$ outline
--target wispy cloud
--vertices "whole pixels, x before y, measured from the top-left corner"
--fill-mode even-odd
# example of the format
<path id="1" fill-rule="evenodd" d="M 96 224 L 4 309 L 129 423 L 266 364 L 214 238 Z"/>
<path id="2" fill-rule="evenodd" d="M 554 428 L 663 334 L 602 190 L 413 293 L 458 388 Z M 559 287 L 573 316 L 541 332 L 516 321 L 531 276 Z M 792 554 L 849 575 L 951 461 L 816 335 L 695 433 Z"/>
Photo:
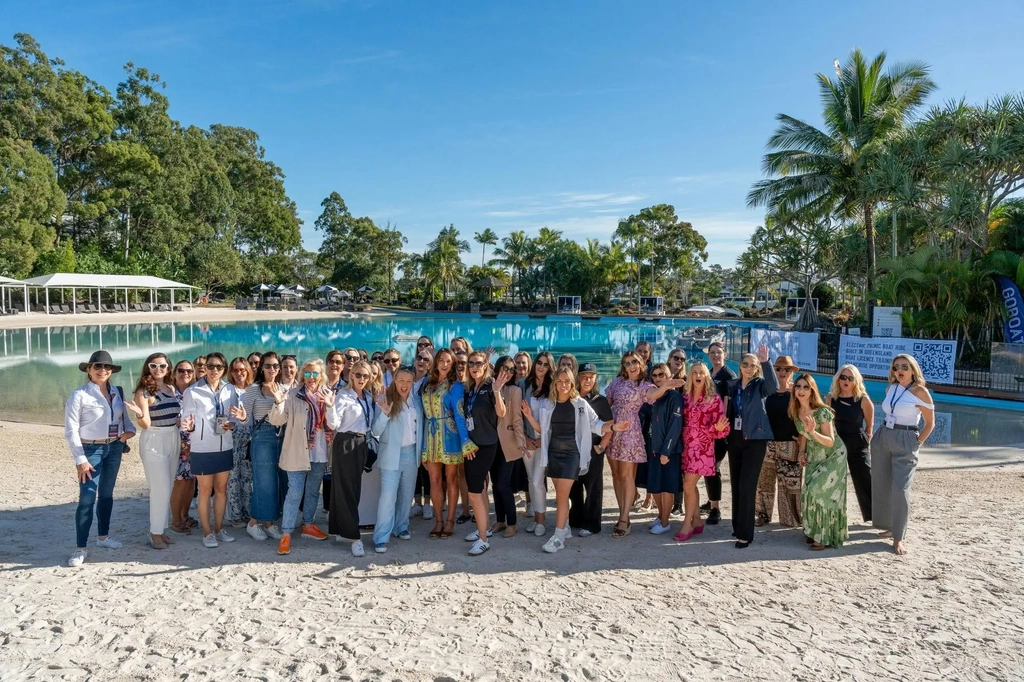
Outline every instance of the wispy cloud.
<path id="1" fill-rule="evenodd" d="M 642 202 L 646 197 L 639 194 L 625 194 L 602 192 L 559 192 L 533 197 L 510 198 L 502 201 L 495 201 L 488 204 L 497 208 L 483 212 L 484 216 L 495 218 L 517 218 L 544 215 L 563 218 L 565 213 L 620 213 L 622 209 L 613 207 L 624 207 Z"/>

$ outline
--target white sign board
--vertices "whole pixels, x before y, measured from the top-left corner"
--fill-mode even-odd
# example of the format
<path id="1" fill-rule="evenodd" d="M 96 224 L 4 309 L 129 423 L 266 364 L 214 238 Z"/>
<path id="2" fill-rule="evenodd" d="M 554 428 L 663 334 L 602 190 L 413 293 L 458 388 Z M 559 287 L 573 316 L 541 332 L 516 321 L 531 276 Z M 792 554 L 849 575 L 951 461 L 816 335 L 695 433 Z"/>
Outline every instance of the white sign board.
<path id="1" fill-rule="evenodd" d="M 838 365 L 852 364 L 857 367 L 864 376 L 887 378 L 893 357 L 901 353 L 913 356 L 918 362 L 925 378 L 928 382 L 948 384 L 954 383 L 954 369 L 956 354 L 956 341 L 944 340 L 939 341 L 901 338 L 859 338 L 848 335 L 841 335 L 838 358 Z"/>
<path id="2" fill-rule="evenodd" d="M 902 337 L 902 307 L 874 307 L 873 317 L 872 334 L 875 337 Z"/>
<path id="3" fill-rule="evenodd" d="M 781 355 L 787 355 L 793 358 L 793 362 L 805 371 L 817 371 L 818 349 L 818 333 L 779 331 L 753 328 L 750 333 L 750 352 L 755 352 L 759 345 L 766 345 L 769 350 L 769 357 L 773 360 Z"/>

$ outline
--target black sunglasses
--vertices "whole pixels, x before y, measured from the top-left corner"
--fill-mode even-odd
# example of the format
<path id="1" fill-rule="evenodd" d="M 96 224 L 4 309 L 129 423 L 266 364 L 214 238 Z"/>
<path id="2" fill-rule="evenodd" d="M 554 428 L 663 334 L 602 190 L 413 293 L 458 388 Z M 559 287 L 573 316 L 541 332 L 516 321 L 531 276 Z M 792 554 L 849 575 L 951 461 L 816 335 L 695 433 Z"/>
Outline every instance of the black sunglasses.
<path id="1" fill-rule="evenodd" d="M 114 367 L 113 365 L 102 363 L 96 363 L 92 365 L 92 369 L 100 370 L 113 371 Z"/>

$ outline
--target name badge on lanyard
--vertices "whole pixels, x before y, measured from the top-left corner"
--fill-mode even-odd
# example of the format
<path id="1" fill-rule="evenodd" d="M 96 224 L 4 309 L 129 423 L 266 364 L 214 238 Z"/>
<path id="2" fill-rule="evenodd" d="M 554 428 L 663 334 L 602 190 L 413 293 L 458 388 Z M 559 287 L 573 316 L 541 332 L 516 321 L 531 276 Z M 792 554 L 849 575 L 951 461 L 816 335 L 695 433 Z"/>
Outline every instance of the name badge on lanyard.
<path id="1" fill-rule="evenodd" d="M 114 419 L 114 408 L 115 402 L 119 397 L 116 390 L 111 387 L 107 388 L 111 391 L 110 396 L 110 402 L 109 404 L 111 416 L 111 422 L 108 426 L 108 439 L 115 439 L 119 437 L 120 423 Z"/>
<path id="2" fill-rule="evenodd" d="M 471 432 L 474 431 L 474 419 L 472 414 L 475 403 L 480 391 L 476 390 L 477 391 L 471 391 L 469 395 L 468 406 L 466 418 L 466 425 L 467 431 Z"/>
<path id="3" fill-rule="evenodd" d="M 738 384 L 735 398 L 736 408 L 736 416 L 734 419 L 734 428 L 737 432 L 742 430 L 742 387 Z"/>

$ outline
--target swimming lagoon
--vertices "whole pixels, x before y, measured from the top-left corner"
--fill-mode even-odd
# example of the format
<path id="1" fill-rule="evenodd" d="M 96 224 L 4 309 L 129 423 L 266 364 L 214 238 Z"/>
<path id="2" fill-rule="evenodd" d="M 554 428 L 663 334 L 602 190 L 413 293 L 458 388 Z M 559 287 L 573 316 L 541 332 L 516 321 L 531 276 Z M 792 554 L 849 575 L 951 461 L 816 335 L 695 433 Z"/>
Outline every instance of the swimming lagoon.
<path id="1" fill-rule="evenodd" d="M 591 320 L 559 316 L 542 319 L 511 315 L 494 319 L 471 315 L 432 316 L 413 314 L 375 317 L 269 320 L 218 323 L 176 322 L 85 324 L 29 328 L 0 329 L 0 419 L 55 424 L 62 424 L 64 400 L 84 379 L 77 365 L 87 360 L 92 351 L 104 347 L 124 369 L 115 379 L 127 392 L 133 390 L 144 359 L 152 352 L 163 351 L 175 362 L 218 350 L 229 359 L 256 351 L 272 350 L 296 355 L 299 360 L 324 356 L 332 348 L 358 347 L 371 352 L 392 347 L 401 352 L 404 364 L 412 361 L 418 336 L 429 335 L 438 347 L 445 346 L 456 336 L 466 337 L 475 348 L 493 347 L 495 354 L 548 351 L 575 354 L 579 361 L 598 365 L 602 387 L 617 373 L 621 354 L 642 339 L 652 343 L 655 360 L 664 360 L 672 349 L 682 344 L 690 360 L 708 360 L 702 351 L 691 348 L 678 337 L 685 329 L 709 324 L 703 320 L 667 320 L 648 322 L 633 318 L 606 318 Z M 1024 405 L 1005 401 L 967 399 L 936 394 L 937 427 L 928 444 L 1000 446 L 1024 442 Z M 739 357 L 745 327 L 764 325 L 739 320 L 723 324 L 731 357 Z M 886 389 L 882 382 L 869 382 L 869 393 L 877 403 Z M 816 376 L 823 394 L 829 389 L 830 377 Z"/>

